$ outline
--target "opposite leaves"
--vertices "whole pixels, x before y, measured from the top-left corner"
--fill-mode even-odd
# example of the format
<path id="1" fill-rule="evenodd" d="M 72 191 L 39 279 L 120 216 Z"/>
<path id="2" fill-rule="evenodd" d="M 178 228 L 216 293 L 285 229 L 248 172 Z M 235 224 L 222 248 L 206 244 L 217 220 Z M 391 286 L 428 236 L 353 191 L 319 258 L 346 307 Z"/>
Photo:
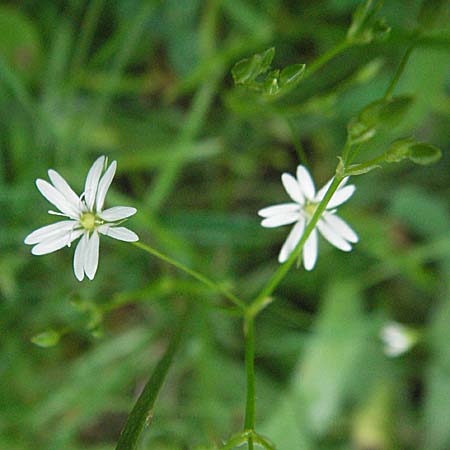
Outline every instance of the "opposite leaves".
<path id="1" fill-rule="evenodd" d="M 275 51 L 273 47 L 261 53 L 256 54 L 249 58 L 244 59 L 235 64 L 231 71 L 235 84 L 240 85 L 268 96 L 273 96 L 286 93 L 287 91 L 296 86 L 302 78 L 306 66 L 303 64 L 296 64 L 290 65 L 282 69 L 276 69 L 270 70 Z"/>

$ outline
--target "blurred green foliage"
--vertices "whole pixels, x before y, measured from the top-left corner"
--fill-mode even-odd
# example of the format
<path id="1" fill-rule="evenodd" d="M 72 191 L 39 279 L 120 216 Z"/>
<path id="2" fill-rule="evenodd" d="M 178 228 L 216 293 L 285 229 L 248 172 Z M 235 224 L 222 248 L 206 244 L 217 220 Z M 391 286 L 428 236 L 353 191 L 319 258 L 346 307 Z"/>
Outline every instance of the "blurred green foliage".
<path id="1" fill-rule="evenodd" d="M 393 29 L 387 39 L 348 49 L 275 101 L 257 102 L 252 94 L 233 86 L 231 69 L 237 61 L 275 46 L 274 67 L 310 64 L 345 37 L 359 0 L 317 0 L 312 2 L 233 0 L 114 0 L 27 0 L 0 4 L 0 297 L 1 354 L 0 359 L 0 450 L 112 450 L 131 407 L 167 343 L 182 304 L 194 303 L 187 334 L 156 407 L 152 426 L 145 432 L 140 449 L 213 449 L 242 426 L 245 389 L 242 337 L 239 321 L 222 308 L 220 297 L 137 249 L 116 241 L 103 239 L 99 271 L 94 281 L 78 283 L 71 270 L 71 248 L 43 257 L 33 257 L 22 243 L 25 234 L 48 222 L 47 206 L 33 182 L 54 167 L 80 192 L 87 169 L 99 153 L 118 160 L 118 176 L 107 200 L 110 206 L 122 203 L 139 208 L 129 225 L 146 241 L 193 267 L 198 268 L 250 300 L 277 266 L 276 254 L 288 230 L 265 230 L 258 226 L 257 209 L 285 198 L 278 178 L 302 161 L 312 170 L 319 185 L 331 176 L 345 141 L 347 123 L 365 107 L 382 97 L 406 48 L 411 44 L 421 1 L 391 0 L 378 12 Z M 363 147 L 363 161 L 377 155 L 397 138 L 410 136 L 443 149 L 443 158 L 435 166 L 421 167 L 403 161 L 354 179 L 358 191 L 343 211 L 362 239 L 351 254 L 341 253 L 321 241 L 321 257 L 313 274 L 293 269 L 276 293 L 276 299 L 259 318 L 256 331 L 257 427 L 282 450 L 388 450 L 392 449 L 443 450 L 450 448 L 450 241 L 448 121 L 449 14 L 446 2 L 433 2 L 445 5 L 438 17 L 425 8 L 420 20 L 423 31 L 394 95 L 414 99 L 398 126 L 388 126 Z M 384 356 L 379 332 L 386 320 L 396 320 L 421 331 L 421 340 L 412 351 L 394 360 Z"/>

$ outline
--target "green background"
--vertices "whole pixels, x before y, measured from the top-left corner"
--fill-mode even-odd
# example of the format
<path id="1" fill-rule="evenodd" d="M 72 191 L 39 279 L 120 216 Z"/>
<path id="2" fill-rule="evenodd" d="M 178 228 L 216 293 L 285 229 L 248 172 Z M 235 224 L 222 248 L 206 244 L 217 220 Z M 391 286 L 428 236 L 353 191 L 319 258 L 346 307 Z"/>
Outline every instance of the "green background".
<path id="1" fill-rule="evenodd" d="M 222 308 L 226 301 L 191 279 L 128 244 L 106 238 L 101 240 L 100 265 L 94 281 L 77 282 L 72 271 L 72 248 L 41 257 L 32 256 L 22 240 L 30 231 L 51 222 L 48 204 L 33 184 L 53 167 L 81 194 L 87 169 L 99 154 L 118 160 L 118 173 L 107 198 L 107 206 L 130 205 L 139 211 L 127 224 L 142 240 L 219 281 L 246 299 L 251 299 L 277 267 L 277 253 L 288 231 L 287 227 L 271 230 L 260 228 L 257 209 L 288 200 L 279 181 L 281 172 L 293 173 L 300 160 L 306 163 L 320 186 L 332 176 L 345 140 L 346 123 L 366 104 L 381 97 L 411 39 L 421 1 L 399 0 L 386 2 L 380 13 L 393 28 L 388 41 L 348 49 L 269 108 L 234 88 L 230 70 L 236 61 L 275 46 L 275 67 L 311 62 L 344 38 L 358 0 L 287 1 L 283 0 L 52 1 L 31 0 L 0 3 L 0 450 L 112 450 L 127 414 L 165 347 L 184 304 L 192 308 L 188 330 L 155 409 L 153 423 L 143 436 L 140 449 L 213 449 L 242 427 L 245 398 L 242 323 Z M 450 240 L 448 122 L 450 107 L 448 92 L 449 42 L 447 9 L 433 29 L 428 28 L 408 64 L 395 93 L 413 95 L 416 101 L 403 122 L 382 132 L 365 148 L 360 160 L 378 155 L 395 138 L 411 136 L 442 148 L 444 157 L 434 166 L 420 167 L 404 161 L 353 179 L 357 193 L 339 212 L 361 236 L 352 254 L 340 252 L 321 240 L 318 263 L 313 273 L 292 269 L 276 292 L 276 301 L 259 316 L 256 326 L 257 430 L 271 438 L 280 450 L 447 450 L 450 446 Z M 388 320 L 396 320 L 420 332 L 420 341 L 409 353 L 394 359 L 385 357 L 379 331 Z M 31 337 L 52 330 L 62 334 L 59 344 L 46 349 L 32 344 Z"/>

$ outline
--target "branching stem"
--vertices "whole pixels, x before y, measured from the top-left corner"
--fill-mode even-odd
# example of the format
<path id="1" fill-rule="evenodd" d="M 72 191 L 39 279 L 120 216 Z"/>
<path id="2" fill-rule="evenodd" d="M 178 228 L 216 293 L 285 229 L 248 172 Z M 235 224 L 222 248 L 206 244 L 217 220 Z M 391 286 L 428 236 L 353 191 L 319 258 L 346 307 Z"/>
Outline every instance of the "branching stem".
<path id="1" fill-rule="evenodd" d="M 155 249 L 147 245 L 140 242 L 135 242 L 134 245 L 154 256 L 160 259 L 182 271 L 186 273 L 212 289 L 215 291 L 219 292 L 230 301 L 233 303 L 242 311 L 246 309 L 245 303 L 223 286 L 210 279 L 206 276 L 192 269 Z"/>

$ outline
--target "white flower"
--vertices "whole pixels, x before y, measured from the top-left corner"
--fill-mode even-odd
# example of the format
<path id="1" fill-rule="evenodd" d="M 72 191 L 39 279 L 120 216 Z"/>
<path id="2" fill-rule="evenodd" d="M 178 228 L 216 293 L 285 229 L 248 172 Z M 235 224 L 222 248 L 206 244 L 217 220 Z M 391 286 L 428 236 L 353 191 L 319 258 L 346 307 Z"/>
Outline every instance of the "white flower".
<path id="1" fill-rule="evenodd" d="M 122 206 L 103 209 L 105 198 L 115 173 L 117 164 L 114 160 L 106 170 L 107 160 L 106 156 L 101 156 L 94 163 L 88 173 L 83 194 L 79 198 L 62 176 L 52 169 L 48 173 L 51 183 L 41 179 L 36 180 L 37 187 L 43 196 L 60 211 L 47 211 L 51 214 L 69 218 L 43 227 L 34 231 L 25 238 L 24 243 L 28 245 L 34 245 L 30 253 L 36 255 L 44 255 L 60 249 L 66 246 L 70 247 L 72 242 L 81 237 L 74 254 L 73 268 L 77 280 L 82 281 L 85 275 L 92 280 L 97 272 L 99 253 L 99 233 L 122 241 L 133 242 L 139 239 L 135 233 L 124 227 L 118 226 L 125 219 L 137 213 L 135 208 Z"/>
<path id="2" fill-rule="evenodd" d="M 283 264 L 287 260 L 298 244 L 308 223 L 311 219 L 318 205 L 324 197 L 333 180 L 331 180 L 317 192 L 310 174 L 304 166 L 300 165 L 297 168 L 296 178 L 288 173 L 284 173 L 281 178 L 284 187 L 293 202 L 266 207 L 257 212 L 262 218 L 261 226 L 271 228 L 295 223 L 280 251 L 278 261 Z M 347 177 L 342 182 L 332 197 L 317 224 L 306 241 L 303 250 L 303 263 L 306 270 L 312 270 L 316 263 L 318 252 L 318 231 L 334 246 L 343 251 L 349 252 L 352 248 L 351 243 L 356 243 L 359 239 L 354 230 L 336 214 L 336 207 L 347 201 L 353 194 L 356 188 L 352 185 L 346 185 Z"/>
<path id="3" fill-rule="evenodd" d="M 380 337 L 384 343 L 384 353 L 390 357 L 397 357 L 408 351 L 417 341 L 417 337 L 414 331 L 397 322 L 390 322 L 383 327 L 380 333 Z"/>

